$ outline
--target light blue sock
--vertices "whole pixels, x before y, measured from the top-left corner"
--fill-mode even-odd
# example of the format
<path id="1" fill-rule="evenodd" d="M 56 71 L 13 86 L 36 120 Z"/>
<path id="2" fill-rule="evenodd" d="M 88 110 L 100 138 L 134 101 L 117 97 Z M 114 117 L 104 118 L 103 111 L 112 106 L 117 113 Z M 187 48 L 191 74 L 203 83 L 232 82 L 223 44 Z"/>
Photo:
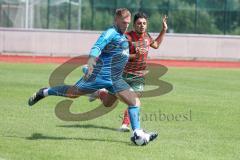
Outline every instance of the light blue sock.
<path id="1" fill-rule="evenodd" d="M 68 97 L 67 94 L 68 89 L 73 86 L 67 85 L 63 85 L 61 86 L 57 86 L 48 88 L 47 93 L 49 95 L 59 96 Z"/>
<path id="2" fill-rule="evenodd" d="M 140 129 L 140 116 L 139 118 L 140 114 L 140 107 L 136 106 L 129 106 L 128 109 L 128 111 L 130 119 L 131 126 L 133 131 L 136 129 Z"/>

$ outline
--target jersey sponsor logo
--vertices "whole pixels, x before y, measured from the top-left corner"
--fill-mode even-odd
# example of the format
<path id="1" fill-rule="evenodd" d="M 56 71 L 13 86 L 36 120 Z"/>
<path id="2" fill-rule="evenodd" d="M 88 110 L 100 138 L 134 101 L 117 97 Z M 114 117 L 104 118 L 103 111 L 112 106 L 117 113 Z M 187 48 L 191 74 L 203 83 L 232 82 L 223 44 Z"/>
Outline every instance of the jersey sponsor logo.
<path id="1" fill-rule="evenodd" d="M 128 57 L 129 55 L 129 49 L 127 48 L 128 49 L 124 49 L 122 53 L 124 55 Z"/>

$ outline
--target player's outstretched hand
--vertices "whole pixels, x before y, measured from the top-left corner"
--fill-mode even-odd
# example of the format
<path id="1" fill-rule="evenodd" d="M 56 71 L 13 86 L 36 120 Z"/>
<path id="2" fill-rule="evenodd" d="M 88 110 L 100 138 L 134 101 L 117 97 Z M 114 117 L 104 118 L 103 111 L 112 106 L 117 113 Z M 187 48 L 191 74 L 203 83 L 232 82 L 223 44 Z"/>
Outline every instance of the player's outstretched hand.
<path id="1" fill-rule="evenodd" d="M 94 66 L 96 65 L 96 58 L 94 57 L 89 57 L 88 62 L 88 71 L 86 75 L 85 73 L 86 78 L 90 76 L 92 74 Z"/>
<path id="2" fill-rule="evenodd" d="M 167 31 L 168 28 L 167 23 L 167 18 L 169 18 L 165 15 L 164 14 L 162 21 L 162 27 L 164 31 Z"/>

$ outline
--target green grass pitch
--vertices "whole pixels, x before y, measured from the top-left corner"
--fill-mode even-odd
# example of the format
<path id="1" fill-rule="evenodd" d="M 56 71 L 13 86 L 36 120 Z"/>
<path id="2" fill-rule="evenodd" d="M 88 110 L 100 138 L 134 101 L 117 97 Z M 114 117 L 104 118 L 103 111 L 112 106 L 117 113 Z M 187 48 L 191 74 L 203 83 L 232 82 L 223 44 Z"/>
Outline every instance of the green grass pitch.
<path id="1" fill-rule="evenodd" d="M 62 160 L 93 159 L 104 160 L 108 159 L 121 160 L 130 160 L 134 159 L 141 160 L 154 160 L 159 159 L 166 160 L 170 159 L 179 160 L 217 160 L 237 160 L 240 156 L 240 129 L 239 125 L 240 121 L 240 69 L 218 69 L 196 68 L 169 68 L 168 72 L 160 79 L 173 84 L 173 89 L 170 93 L 157 97 L 140 99 L 142 103 L 141 116 L 142 114 L 141 123 L 142 127 L 150 131 L 156 131 L 160 134 L 157 140 L 144 147 L 138 147 L 131 144 L 129 138 L 131 133 L 120 133 L 116 131 L 121 122 L 122 113 L 126 106 L 121 103 L 111 112 L 99 118 L 93 120 L 81 122 L 69 122 L 63 121 L 57 118 L 54 111 L 56 105 L 59 101 L 65 99 L 60 97 L 52 97 L 44 99 L 32 107 L 27 107 L 27 101 L 30 95 L 41 87 L 48 86 L 49 76 L 58 65 L 54 64 L 12 64 L 0 62 L 0 160 L 46 160 L 53 159 Z M 88 111 L 96 107 L 100 102 L 89 103 L 86 97 L 75 99 L 71 111 L 76 113 Z M 67 84 L 71 84 L 78 80 L 81 74 L 81 69 L 76 69 L 66 80 Z M 174 115 L 174 120 L 170 117 Z M 180 119 L 175 118 L 179 115 Z"/>

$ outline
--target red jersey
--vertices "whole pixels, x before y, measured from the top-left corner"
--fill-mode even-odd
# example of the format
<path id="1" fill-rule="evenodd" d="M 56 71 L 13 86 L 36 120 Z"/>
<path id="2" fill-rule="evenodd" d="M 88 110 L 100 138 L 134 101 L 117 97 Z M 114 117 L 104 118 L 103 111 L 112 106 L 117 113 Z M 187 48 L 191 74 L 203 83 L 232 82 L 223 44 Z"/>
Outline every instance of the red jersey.
<path id="1" fill-rule="evenodd" d="M 146 32 L 141 35 L 139 35 L 134 31 L 129 31 L 131 32 L 127 32 L 126 35 L 129 41 L 129 48 L 130 56 L 125 68 L 124 73 L 128 73 L 140 76 L 143 76 L 147 66 L 146 63 L 147 58 L 150 45 L 154 42 L 152 41 L 154 41 L 150 35 Z M 131 58 L 131 55 L 133 55 L 135 56 Z"/>

